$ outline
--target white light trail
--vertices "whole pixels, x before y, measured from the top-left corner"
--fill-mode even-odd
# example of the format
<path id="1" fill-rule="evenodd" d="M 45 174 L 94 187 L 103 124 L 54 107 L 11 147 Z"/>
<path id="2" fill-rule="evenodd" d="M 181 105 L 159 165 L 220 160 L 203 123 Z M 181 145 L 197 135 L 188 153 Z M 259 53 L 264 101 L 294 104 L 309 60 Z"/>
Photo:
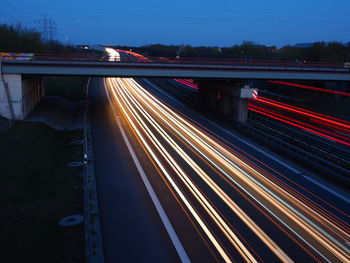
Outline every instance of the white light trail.
<path id="1" fill-rule="evenodd" d="M 350 261 L 350 251 L 345 245 L 350 239 L 349 232 L 338 226 L 336 221 L 332 221 L 309 205 L 296 197 L 265 175 L 255 169 L 236 153 L 228 149 L 219 142 L 162 103 L 133 79 L 109 78 L 106 82 L 109 90 L 112 94 L 116 104 L 137 138 L 146 150 L 159 170 L 166 178 L 193 217 L 221 256 L 226 262 L 230 262 L 231 258 L 213 232 L 209 229 L 207 224 L 181 189 L 185 187 L 191 194 L 246 262 L 259 262 L 247 246 L 245 241 L 234 233 L 227 221 L 205 194 L 182 167 L 179 162 L 186 162 L 192 171 L 191 175 L 197 175 L 247 226 L 282 262 L 292 262 L 292 260 L 248 215 L 205 171 L 188 153 L 185 148 L 203 158 L 211 169 L 240 189 L 279 222 L 324 260 L 330 262 L 345 262 Z M 179 160 L 173 156 L 173 151 L 179 156 Z M 187 146 L 182 148 L 178 141 Z M 180 180 L 180 184 L 176 182 L 175 177 Z"/>

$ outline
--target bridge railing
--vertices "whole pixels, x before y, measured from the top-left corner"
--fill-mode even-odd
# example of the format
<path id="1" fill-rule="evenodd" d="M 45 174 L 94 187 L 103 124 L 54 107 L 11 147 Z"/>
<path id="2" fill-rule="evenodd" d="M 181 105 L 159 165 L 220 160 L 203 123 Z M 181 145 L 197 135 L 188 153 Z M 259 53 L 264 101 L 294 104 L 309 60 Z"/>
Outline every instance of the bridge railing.
<path id="1" fill-rule="evenodd" d="M 51 61 L 64 62 L 102 62 L 112 65 L 116 63 L 125 64 L 153 65 L 159 67 L 170 67 L 174 65 L 178 67 L 189 67 L 187 66 L 202 68 L 208 66 L 214 71 L 216 67 L 218 70 L 229 69 L 272 70 L 276 69 L 280 70 L 311 71 L 318 71 L 322 72 L 327 71 L 346 72 L 344 73 L 350 72 L 350 68 L 346 67 L 344 63 L 318 62 L 301 62 L 297 60 L 293 61 L 284 61 L 261 59 L 241 58 L 243 59 L 227 59 L 205 58 L 172 58 L 158 57 L 142 58 L 125 61 L 110 61 L 109 55 L 79 54 L 44 54 L 22 53 L 0 53 L 0 60 L 5 63 L 8 62 L 34 61 L 41 62 Z"/>
<path id="2" fill-rule="evenodd" d="M 271 67 L 300 68 L 321 68 L 319 69 L 326 68 L 343 69 L 349 67 L 344 66 L 344 63 L 320 62 L 315 62 L 307 61 L 301 62 L 297 60 L 293 62 L 289 61 L 288 62 L 284 61 L 271 60 L 261 59 L 224 59 L 206 58 L 202 59 L 194 58 L 183 58 L 179 59 L 173 58 L 158 58 L 158 61 L 153 58 L 152 62 L 170 63 L 185 64 L 212 65 L 227 66 L 248 66 L 256 67 L 258 66 Z"/>
<path id="3" fill-rule="evenodd" d="M 67 54 L 51 54 L 23 53 L 1 52 L 0 53 L 0 59 L 3 61 L 31 61 L 35 60 L 40 61 L 96 61 L 102 58 L 102 56 L 90 54 L 81 54 L 77 55 Z"/>

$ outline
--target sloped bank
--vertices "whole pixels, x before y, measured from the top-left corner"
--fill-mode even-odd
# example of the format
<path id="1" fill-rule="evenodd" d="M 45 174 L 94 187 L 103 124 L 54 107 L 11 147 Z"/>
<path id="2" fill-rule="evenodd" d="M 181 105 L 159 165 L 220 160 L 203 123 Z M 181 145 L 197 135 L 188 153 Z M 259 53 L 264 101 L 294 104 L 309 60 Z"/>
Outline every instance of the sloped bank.
<path id="1" fill-rule="evenodd" d="M 28 117 L 26 121 L 17 123 L 10 129 L 0 133 L 0 223 L 1 227 L 0 244 L 1 249 L 0 262 L 85 262 L 84 223 L 67 227 L 59 227 L 58 222 L 64 217 L 77 214 L 84 215 L 84 203 L 83 180 L 81 176 L 85 170 L 81 167 L 67 167 L 69 163 L 76 161 L 83 161 L 83 145 L 70 142 L 83 140 L 83 127 L 84 101 L 87 79 L 75 80 L 71 78 L 55 78 L 47 81 L 55 83 L 54 87 L 47 85 L 47 93 L 51 95 L 45 98 Z"/>
<path id="2" fill-rule="evenodd" d="M 70 146 L 69 142 L 82 138 L 82 131 L 78 130 L 72 131 L 57 131 L 41 123 L 18 122 L 11 129 L 0 136 L 0 215 L 1 226 L 0 245 L 1 249 L 0 262 L 83 262 L 84 257 L 83 224 L 68 228 L 60 228 L 57 223 L 63 217 L 74 214 L 83 214 L 83 199 L 82 178 L 77 176 L 82 172 L 82 168 L 67 168 L 67 163 L 82 159 L 82 145 Z"/>

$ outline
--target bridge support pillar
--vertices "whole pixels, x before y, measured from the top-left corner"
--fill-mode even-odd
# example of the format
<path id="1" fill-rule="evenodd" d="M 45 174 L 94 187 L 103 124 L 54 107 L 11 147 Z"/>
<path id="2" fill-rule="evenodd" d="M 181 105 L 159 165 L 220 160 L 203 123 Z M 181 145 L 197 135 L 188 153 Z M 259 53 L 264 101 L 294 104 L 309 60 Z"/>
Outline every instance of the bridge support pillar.
<path id="1" fill-rule="evenodd" d="M 213 111 L 217 110 L 218 106 L 218 100 L 217 96 L 219 91 L 219 85 L 214 81 L 198 81 L 198 100 L 201 105 L 208 109 Z"/>
<path id="2" fill-rule="evenodd" d="M 3 74 L 0 78 L 0 115 L 6 118 L 14 120 L 23 120 L 40 100 L 44 95 L 44 91 L 43 82 L 41 77 L 27 76 L 22 75 L 18 74 Z"/>
<path id="3" fill-rule="evenodd" d="M 234 121 L 244 123 L 246 122 L 248 114 L 248 105 L 249 99 L 256 95 L 258 90 L 250 88 L 248 85 L 244 85 L 243 81 L 233 82 L 215 81 L 209 80 L 199 80 L 198 83 L 198 99 L 200 104 L 206 108 L 212 111 L 217 112 L 225 116 Z"/>

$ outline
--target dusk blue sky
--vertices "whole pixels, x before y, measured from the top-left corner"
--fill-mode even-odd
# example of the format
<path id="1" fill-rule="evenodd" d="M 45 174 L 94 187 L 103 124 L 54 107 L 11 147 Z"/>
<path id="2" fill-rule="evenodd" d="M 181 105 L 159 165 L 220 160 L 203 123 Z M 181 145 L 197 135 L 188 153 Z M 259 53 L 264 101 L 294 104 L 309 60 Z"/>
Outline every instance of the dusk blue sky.
<path id="1" fill-rule="evenodd" d="M 122 1 L 104 0 L 0 0 L 0 23 L 15 23 L 19 22 L 30 27 L 34 27 L 38 25 L 35 21 L 43 18 L 42 14 L 46 14 L 56 22 L 58 40 L 75 44 L 85 43 L 89 44 L 140 45 L 160 43 L 165 44 L 182 44 L 214 46 L 231 46 L 240 43 L 245 40 L 253 41 L 261 44 L 282 46 L 288 44 L 303 43 L 319 41 L 333 41 L 350 42 L 350 0 L 240 0 L 179 0 L 175 1 L 145 0 Z"/>

